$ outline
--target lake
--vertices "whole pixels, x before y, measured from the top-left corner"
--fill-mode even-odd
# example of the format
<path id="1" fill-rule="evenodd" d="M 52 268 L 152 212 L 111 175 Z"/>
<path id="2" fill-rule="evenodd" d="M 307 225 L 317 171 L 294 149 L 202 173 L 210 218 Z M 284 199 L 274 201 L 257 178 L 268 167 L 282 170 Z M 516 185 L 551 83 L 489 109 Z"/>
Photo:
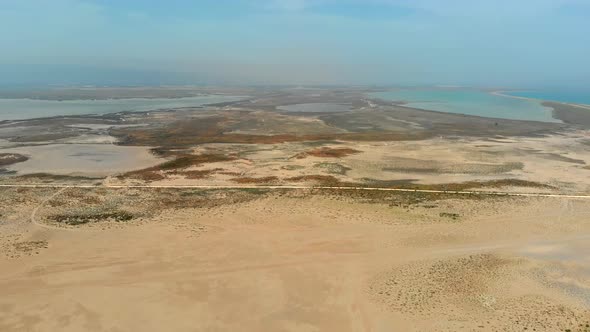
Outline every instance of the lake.
<path id="1" fill-rule="evenodd" d="M 180 98 L 139 98 L 96 100 L 71 100 L 61 101 L 26 99 L 0 99 L 0 121 L 5 120 L 15 120 L 68 115 L 109 114 L 124 111 L 150 111 L 150 110 L 201 106 L 208 104 L 235 101 L 246 98 L 238 96 L 207 95 L 203 96 Z"/>
<path id="2" fill-rule="evenodd" d="M 415 108 L 435 111 L 470 115 L 486 117 L 519 120 L 526 120 L 548 122 L 560 122 L 552 117 L 552 108 L 544 107 L 540 102 L 533 100 L 529 100 L 497 95 L 483 91 L 472 89 L 448 89 L 426 88 L 424 89 L 399 89 L 383 92 L 371 93 L 370 97 L 391 101 L 402 101 L 406 102 L 405 106 Z"/>

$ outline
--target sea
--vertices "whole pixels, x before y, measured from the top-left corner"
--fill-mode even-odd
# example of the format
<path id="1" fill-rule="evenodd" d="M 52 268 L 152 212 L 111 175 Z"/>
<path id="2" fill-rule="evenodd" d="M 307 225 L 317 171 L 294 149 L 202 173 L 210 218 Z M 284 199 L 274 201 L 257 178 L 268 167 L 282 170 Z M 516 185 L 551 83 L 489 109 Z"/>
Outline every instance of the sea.
<path id="1" fill-rule="evenodd" d="M 115 113 L 125 111 L 133 111 L 137 112 L 161 109 L 189 107 L 198 107 L 208 104 L 235 101 L 246 98 L 238 96 L 206 95 L 204 96 L 177 98 L 138 98 L 95 100 L 66 100 L 62 101 L 27 99 L 0 99 L 0 121 L 5 120 L 17 120 L 46 117 L 76 115 L 102 114 Z"/>
<path id="2" fill-rule="evenodd" d="M 552 108 L 542 106 L 541 101 L 515 98 L 505 95 L 501 95 L 482 90 L 463 88 L 409 88 L 407 89 L 395 89 L 383 92 L 371 93 L 371 97 L 392 101 L 405 101 L 405 106 L 422 109 L 443 112 L 454 113 L 486 117 L 519 120 L 526 120 L 548 122 L 560 122 L 552 117 Z"/>

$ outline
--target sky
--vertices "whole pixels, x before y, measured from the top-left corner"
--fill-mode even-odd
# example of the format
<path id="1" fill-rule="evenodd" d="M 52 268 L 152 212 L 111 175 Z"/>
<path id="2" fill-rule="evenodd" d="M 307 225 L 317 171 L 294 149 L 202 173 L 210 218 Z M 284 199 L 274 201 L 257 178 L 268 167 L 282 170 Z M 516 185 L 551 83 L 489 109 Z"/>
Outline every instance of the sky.
<path id="1" fill-rule="evenodd" d="M 497 87 L 590 87 L 590 0 L 191 0 L 0 0 L 0 84 L 99 84 L 122 85 L 162 84 L 369 85 L 470 85 Z"/>

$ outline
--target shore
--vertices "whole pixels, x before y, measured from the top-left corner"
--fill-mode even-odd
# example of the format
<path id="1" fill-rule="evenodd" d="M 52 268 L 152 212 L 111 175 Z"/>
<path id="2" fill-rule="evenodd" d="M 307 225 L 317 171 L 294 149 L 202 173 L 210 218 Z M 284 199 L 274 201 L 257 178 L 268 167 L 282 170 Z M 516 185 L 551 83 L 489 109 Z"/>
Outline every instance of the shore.
<path id="1" fill-rule="evenodd" d="M 504 97 L 538 102 L 545 106 L 553 109 L 553 117 L 566 123 L 578 125 L 590 126 L 590 105 L 553 101 L 519 96 L 515 96 L 504 93 L 508 91 L 492 91 L 491 94 Z M 579 111 L 581 110 L 588 110 L 588 114 Z"/>

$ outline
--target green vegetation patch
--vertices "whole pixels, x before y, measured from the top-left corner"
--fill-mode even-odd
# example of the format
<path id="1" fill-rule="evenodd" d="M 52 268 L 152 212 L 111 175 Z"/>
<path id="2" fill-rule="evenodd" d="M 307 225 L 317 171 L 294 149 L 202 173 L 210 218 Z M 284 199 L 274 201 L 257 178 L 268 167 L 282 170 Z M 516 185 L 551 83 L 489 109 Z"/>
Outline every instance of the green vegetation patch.
<path id="1" fill-rule="evenodd" d="M 317 141 L 313 141 L 303 142 L 302 144 L 309 147 L 320 147 L 326 145 L 334 145 L 343 144 L 342 142 L 331 140 L 319 140 Z"/>
<path id="2" fill-rule="evenodd" d="M 318 163 L 313 166 L 316 168 L 320 168 L 331 174 L 344 175 L 348 172 L 348 171 L 352 169 L 350 168 L 338 163 L 329 163 L 325 162 L 327 163 Z"/>
<path id="3" fill-rule="evenodd" d="M 26 183 L 28 182 L 43 183 L 51 183 L 58 182 L 62 183 L 67 182 L 73 182 L 77 184 L 82 184 L 95 185 L 99 183 L 99 181 L 104 179 L 104 177 L 77 176 L 73 175 L 52 174 L 47 173 L 34 173 L 30 174 L 18 175 L 13 180 Z"/>
<path id="4" fill-rule="evenodd" d="M 440 215 L 441 218 L 448 218 L 454 220 L 458 220 L 460 217 L 460 215 L 456 213 L 441 212 Z"/>
<path id="5" fill-rule="evenodd" d="M 347 186 L 347 184 L 342 182 L 338 179 L 333 176 L 329 175 L 302 175 L 304 176 L 299 176 L 287 178 L 284 180 L 291 182 L 316 182 L 320 186 L 333 186 L 331 187 Z M 353 185 L 348 185 L 351 186 Z"/>
<path id="6" fill-rule="evenodd" d="M 514 187 L 546 189 L 556 189 L 555 187 L 542 183 L 517 179 L 506 179 L 486 181 L 470 181 L 457 183 L 437 184 L 418 184 L 413 182 L 416 181 L 411 179 L 401 180 L 396 180 L 392 181 L 372 179 L 365 178 L 366 185 L 370 186 L 386 188 L 413 189 L 418 190 L 429 190 L 452 191 L 464 191 L 487 188 Z"/>
<path id="7" fill-rule="evenodd" d="M 159 165 L 155 166 L 158 170 L 172 170 L 186 168 L 193 166 L 198 166 L 207 163 L 221 162 L 228 161 L 236 159 L 227 155 L 215 154 L 202 154 L 200 155 L 185 155 Z"/>
<path id="8" fill-rule="evenodd" d="M 385 172 L 409 173 L 430 174 L 472 174 L 479 175 L 500 174 L 524 169 L 524 164 L 519 162 L 510 162 L 502 164 L 460 164 L 444 163 L 428 160 L 419 160 L 399 158 L 393 167 L 386 167 L 382 169 Z"/>
<path id="9" fill-rule="evenodd" d="M 135 218 L 133 214 L 129 212 L 120 210 L 122 211 L 101 212 L 94 212 L 96 213 L 91 212 L 83 214 L 69 213 L 54 215 L 50 216 L 48 219 L 53 221 L 59 223 L 65 224 L 73 226 L 110 220 L 120 222 L 126 222 L 131 220 Z"/>
<path id="10" fill-rule="evenodd" d="M 268 189 L 252 188 L 242 188 L 240 189 L 237 190 L 250 194 L 255 195 L 265 195 L 271 192 L 272 191 Z"/>
<path id="11" fill-rule="evenodd" d="M 267 177 L 262 177 L 258 178 L 246 177 L 236 178 L 232 179 L 232 181 L 240 184 L 263 184 L 274 183 L 280 180 L 275 176 L 269 176 Z"/>
<path id="12" fill-rule="evenodd" d="M 300 170 L 305 168 L 304 166 L 298 165 L 284 165 L 286 166 L 282 166 L 281 169 L 286 170 Z"/>
<path id="13" fill-rule="evenodd" d="M 300 159 L 306 158 L 306 157 L 310 156 L 324 158 L 341 158 L 355 154 L 361 153 L 361 151 L 355 149 L 347 148 L 335 148 L 323 147 L 303 152 L 296 155 L 295 158 Z"/>
<path id="14" fill-rule="evenodd" d="M 13 244 L 15 250 L 26 253 L 32 253 L 33 251 L 37 251 L 40 249 L 44 249 L 48 248 L 48 242 L 46 241 L 25 241 L 23 242 L 18 242 Z"/>

